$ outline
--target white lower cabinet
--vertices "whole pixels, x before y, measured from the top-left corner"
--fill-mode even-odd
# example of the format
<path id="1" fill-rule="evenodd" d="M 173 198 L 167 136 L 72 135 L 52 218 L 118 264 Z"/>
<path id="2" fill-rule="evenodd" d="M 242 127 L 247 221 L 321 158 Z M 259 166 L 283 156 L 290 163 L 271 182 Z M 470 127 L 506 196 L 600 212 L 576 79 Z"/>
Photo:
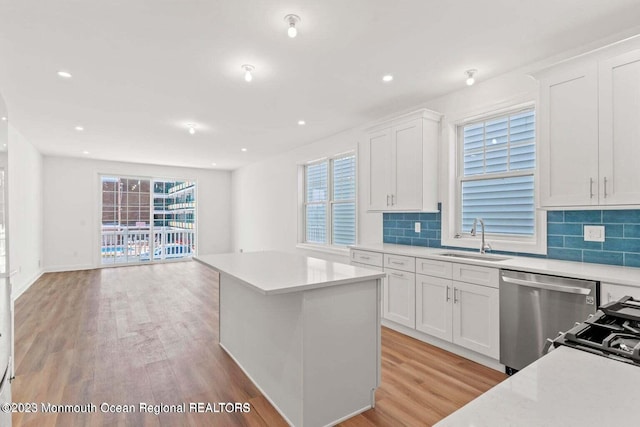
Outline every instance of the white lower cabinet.
<path id="1" fill-rule="evenodd" d="M 461 346 L 496 359 L 499 359 L 499 289 L 454 281 L 453 286 L 453 342 Z"/>
<path id="2" fill-rule="evenodd" d="M 415 329 L 415 274 L 409 272 L 387 268 L 384 269 L 387 274 L 387 278 L 383 286 L 383 317 L 397 323 Z"/>
<path id="3" fill-rule="evenodd" d="M 384 319 L 495 359 L 499 358 L 499 287 L 498 269 L 487 267 L 384 253 L 384 254 L 351 249 L 352 264 L 380 270 L 382 265 L 388 276 L 383 280 L 382 305 L 382 315 Z"/>
<path id="4" fill-rule="evenodd" d="M 416 277 L 416 325 L 415 329 L 441 339 L 461 346 L 496 359 L 499 358 L 499 292 L 497 288 L 467 283 L 419 274 Z"/>
<path id="5" fill-rule="evenodd" d="M 613 301 L 617 301 L 625 296 L 630 296 L 635 299 L 640 300 L 640 288 L 636 287 L 621 285 L 606 283 L 601 283 L 600 294 L 600 305 L 605 304 Z"/>
<path id="6" fill-rule="evenodd" d="M 453 323 L 451 294 L 452 280 L 419 274 L 416 274 L 416 324 L 415 329 L 441 339 L 448 341 L 452 341 L 452 333 Z"/>

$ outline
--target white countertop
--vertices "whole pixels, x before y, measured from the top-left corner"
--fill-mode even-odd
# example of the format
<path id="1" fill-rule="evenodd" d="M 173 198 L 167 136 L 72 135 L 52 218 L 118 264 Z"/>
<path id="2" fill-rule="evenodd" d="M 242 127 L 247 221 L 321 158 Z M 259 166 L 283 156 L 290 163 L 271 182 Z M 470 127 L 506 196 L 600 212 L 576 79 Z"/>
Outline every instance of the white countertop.
<path id="1" fill-rule="evenodd" d="M 640 268 L 605 265 L 601 264 L 585 263 L 548 259 L 521 256 L 501 255 L 509 259 L 501 261 L 491 261 L 467 259 L 442 256 L 441 253 L 456 252 L 468 254 L 473 254 L 473 252 L 438 248 L 430 248 L 392 244 L 359 244 L 350 246 L 355 249 L 434 259 L 453 262 L 478 265 L 515 270 L 521 270 L 529 272 L 578 278 L 616 284 L 640 287 Z"/>
<path id="2" fill-rule="evenodd" d="M 278 294 L 302 291 L 330 286 L 340 285 L 385 277 L 385 273 L 365 268 L 356 267 L 347 264 L 283 252 L 266 251 L 262 252 L 234 253 L 196 256 L 194 259 L 222 273 L 233 276 L 263 294 Z"/>
<path id="3" fill-rule="evenodd" d="M 595 427 L 637 425 L 636 418 L 640 390 L 640 367 L 567 347 L 559 347 L 466 405 L 438 423 L 433 427 L 505 427 L 509 426 L 526 427 L 560 426 L 565 427 Z"/>

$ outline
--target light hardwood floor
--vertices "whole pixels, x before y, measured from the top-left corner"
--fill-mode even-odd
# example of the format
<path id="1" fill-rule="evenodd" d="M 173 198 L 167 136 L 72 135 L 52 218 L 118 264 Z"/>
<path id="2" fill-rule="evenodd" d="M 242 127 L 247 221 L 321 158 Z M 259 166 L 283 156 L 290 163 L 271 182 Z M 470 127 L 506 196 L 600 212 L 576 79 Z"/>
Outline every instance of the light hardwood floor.
<path id="1" fill-rule="evenodd" d="M 14 402 L 27 402 L 61 404 L 133 404 L 137 407 L 140 402 L 174 404 L 184 402 L 247 402 L 252 405 L 249 413 L 130 414 L 115 413 L 69 414 L 17 413 L 13 415 L 14 426 L 284 426 L 285 422 L 218 344 L 218 278 L 213 271 L 195 262 L 182 262 L 158 265 L 138 266 L 46 274 L 18 299 L 15 306 L 15 355 L 16 377 L 12 384 Z M 382 328 L 382 385 L 376 393 L 377 407 L 345 422 L 343 426 L 430 426 L 504 379 L 503 374 L 390 330 Z"/>

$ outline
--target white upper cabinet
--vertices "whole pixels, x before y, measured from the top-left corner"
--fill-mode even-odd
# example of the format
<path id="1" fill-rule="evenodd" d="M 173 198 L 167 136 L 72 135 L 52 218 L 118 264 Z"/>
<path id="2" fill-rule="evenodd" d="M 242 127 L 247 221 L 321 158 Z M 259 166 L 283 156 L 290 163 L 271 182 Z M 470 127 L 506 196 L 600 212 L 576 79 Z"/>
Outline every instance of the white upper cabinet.
<path id="1" fill-rule="evenodd" d="M 540 137 L 541 205 L 546 206 L 568 206 L 597 204 L 598 178 L 598 122 L 597 99 L 597 70 L 595 66 L 569 67 L 553 74 L 541 81 L 540 108 Z"/>
<path id="2" fill-rule="evenodd" d="M 640 181 L 637 177 L 636 164 L 640 156 L 640 65 L 640 51 L 636 50 L 606 59 L 586 58 L 546 71 L 540 81 L 540 136 L 540 203 L 541 207 L 606 206 L 640 205 Z"/>
<path id="3" fill-rule="evenodd" d="M 437 211 L 438 193 L 438 146 L 441 115 L 427 110 L 421 110 L 392 120 L 386 121 L 368 130 L 360 149 L 359 166 L 366 171 L 367 207 L 369 211 Z"/>
<path id="4" fill-rule="evenodd" d="M 601 186 L 600 193 L 600 205 L 640 205 L 640 179 L 638 173 L 638 162 L 640 158 L 640 49 L 601 62 L 599 67 L 600 141 L 599 153 Z"/>

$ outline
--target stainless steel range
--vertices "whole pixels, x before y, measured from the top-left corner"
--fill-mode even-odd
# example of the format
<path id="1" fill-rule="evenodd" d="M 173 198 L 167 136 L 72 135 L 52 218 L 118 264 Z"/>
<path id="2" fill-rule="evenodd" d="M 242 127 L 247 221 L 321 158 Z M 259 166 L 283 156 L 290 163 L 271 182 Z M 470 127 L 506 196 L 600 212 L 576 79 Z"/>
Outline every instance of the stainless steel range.
<path id="1" fill-rule="evenodd" d="M 586 351 L 628 363 L 640 366 L 640 302 L 628 296 L 618 300 L 601 306 L 597 312 L 586 320 L 577 324 L 572 328 L 548 343 L 555 347 L 566 346 Z"/>

